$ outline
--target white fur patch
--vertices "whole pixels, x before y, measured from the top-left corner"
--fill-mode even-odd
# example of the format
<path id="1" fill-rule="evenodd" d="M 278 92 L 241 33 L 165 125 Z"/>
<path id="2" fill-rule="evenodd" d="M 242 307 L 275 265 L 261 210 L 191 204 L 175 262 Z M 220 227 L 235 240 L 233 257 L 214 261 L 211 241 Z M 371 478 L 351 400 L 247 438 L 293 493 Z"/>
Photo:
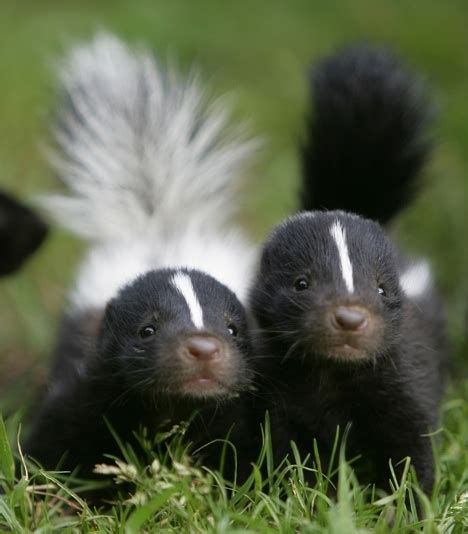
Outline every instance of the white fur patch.
<path id="1" fill-rule="evenodd" d="M 147 246 L 143 243 L 116 243 L 105 246 L 95 247 L 90 252 L 80 268 L 75 286 L 70 296 L 70 303 L 73 309 L 82 310 L 105 307 L 109 300 L 115 297 L 120 289 L 151 269 Z"/>
<path id="2" fill-rule="evenodd" d="M 224 230 L 221 235 L 215 227 L 211 231 L 199 228 L 195 225 L 188 225 L 182 232 L 179 228 L 170 233 L 162 227 L 150 237 L 143 236 L 132 241 L 119 241 L 93 247 L 80 268 L 75 286 L 70 296 L 71 309 L 103 308 L 111 298 L 115 297 L 121 288 L 149 270 L 169 268 L 174 269 L 186 268 L 198 270 L 211 276 L 227 287 L 245 304 L 248 298 L 248 292 L 257 261 L 258 249 L 254 247 L 237 232 Z"/>
<path id="3" fill-rule="evenodd" d="M 432 277 L 429 265 L 426 261 L 421 261 L 416 263 L 415 263 L 406 268 L 400 276 L 400 285 L 402 289 L 409 298 L 416 298 L 424 294 L 430 285 Z"/>
<path id="4" fill-rule="evenodd" d="M 171 235 L 163 235 L 160 243 L 152 240 L 153 268 L 170 268 L 177 269 L 183 267 L 198 270 L 211 276 L 234 292 L 239 300 L 245 304 L 248 298 L 248 292 L 256 266 L 258 252 L 239 232 L 223 230 L 214 227 L 210 230 L 199 228 L 192 224 L 183 231 L 176 232 Z"/>
<path id="5" fill-rule="evenodd" d="M 178 273 L 172 277 L 171 282 L 172 284 L 184 298 L 186 302 L 190 312 L 191 319 L 196 328 L 202 329 L 204 325 L 203 318 L 203 311 L 196 295 L 190 276 L 184 273 Z"/>
<path id="6" fill-rule="evenodd" d="M 349 255 L 346 239 L 346 232 L 339 221 L 337 219 L 330 229 L 330 232 L 336 244 L 340 258 L 342 277 L 349 292 L 353 293 L 354 289 L 353 274 L 353 270 Z"/>
<path id="7" fill-rule="evenodd" d="M 206 226 L 227 224 L 239 204 L 236 200 L 238 179 L 244 173 L 246 161 L 260 142 L 246 139 L 243 127 L 232 128 L 228 123 L 228 104 L 223 100 L 208 103 L 195 75 L 184 81 L 173 69 L 163 70 L 149 52 L 142 49 L 133 50 L 111 34 L 99 34 L 91 43 L 73 48 L 59 71 L 65 97 L 55 132 L 60 154 L 50 159 L 68 190 L 66 194 L 44 196 L 40 201 L 53 218 L 73 232 L 92 241 L 99 241 L 132 238 L 144 232 L 150 234 L 157 227 L 189 224 L 194 217 Z"/>

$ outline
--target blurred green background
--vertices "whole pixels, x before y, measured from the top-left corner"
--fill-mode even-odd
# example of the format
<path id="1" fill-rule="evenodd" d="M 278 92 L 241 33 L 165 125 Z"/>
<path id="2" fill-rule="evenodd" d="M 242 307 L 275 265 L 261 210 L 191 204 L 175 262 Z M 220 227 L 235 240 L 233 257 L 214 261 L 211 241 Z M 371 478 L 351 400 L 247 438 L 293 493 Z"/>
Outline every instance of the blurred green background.
<path id="1" fill-rule="evenodd" d="M 229 1 L 215 0 L 2 0 L 0 6 L 0 186 L 25 200 L 46 189 L 57 187 L 43 155 L 50 139 L 48 127 L 56 93 L 53 65 L 69 46 L 103 28 L 114 32 L 131 43 L 145 43 L 163 60 L 176 60 L 184 72 L 195 62 L 209 84 L 212 94 L 231 93 L 237 119 L 248 119 L 252 133 L 261 135 L 267 141 L 246 181 L 246 196 L 240 219 L 255 240 L 260 240 L 274 224 L 294 209 L 298 175 L 297 147 L 303 131 L 307 71 L 312 61 L 346 43 L 362 40 L 389 45 L 428 81 L 440 113 L 434 132 L 437 143 L 435 156 L 425 175 L 427 186 L 414 206 L 401 217 L 394 228 L 398 242 L 407 250 L 430 257 L 446 304 L 450 334 L 458 375 L 466 373 L 468 358 L 466 338 L 468 287 L 468 218 L 466 214 L 468 174 L 468 4 L 465 0 L 437 1 L 426 0 L 398 1 L 357 0 L 316 2 L 309 0 L 276 1 L 272 0 Z M 9 411 L 23 407 L 35 386 L 43 382 L 61 310 L 80 255 L 80 244 L 70 236 L 54 229 L 44 247 L 20 273 L 0 282 L 0 408 Z"/>

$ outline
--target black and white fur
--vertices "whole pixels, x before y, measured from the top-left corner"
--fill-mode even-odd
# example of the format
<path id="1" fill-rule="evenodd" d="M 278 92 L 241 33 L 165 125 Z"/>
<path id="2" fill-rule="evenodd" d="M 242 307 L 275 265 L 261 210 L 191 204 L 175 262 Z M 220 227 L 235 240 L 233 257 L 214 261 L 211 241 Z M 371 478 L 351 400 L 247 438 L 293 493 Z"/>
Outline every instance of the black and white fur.
<path id="1" fill-rule="evenodd" d="M 387 223 L 412 201 L 419 188 L 419 176 L 430 156 L 432 146 L 429 129 L 434 113 L 422 82 L 404 68 L 399 60 L 388 50 L 368 45 L 353 45 L 345 48 L 322 60 L 311 72 L 309 101 L 310 105 L 306 139 L 301 151 L 302 181 L 299 204 L 301 210 L 340 209 L 356 213 L 382 223 Z"/>
<path id="2" fill-rule="evenodd" d="M 81 267 L 61 331 L 48 393 L 36 417 L 24 451 L 49 468 L 54 468 L 62 455 L 67 454 L 62 466 L 70 470 L 80 464 L 87 474 L 105 453 L 116 452 L 117 447 L 105 423 L 104 417 L 125 442 L 131 439 L 141 425 L 154 432 L 165 420 L 175 424 L 199 410 L 203 417 L 194 426 L 193 438 L 224 438 L 233 422 L 239 421 L 240 402 L 228 402 L 251 385 L 251 349 L 247 318 L 243 305 L 255 261 L 255 251 L 234 226 L 232 218 L 239 178 L 255 143 L 241 139 L 239 132 L 228 133 L 225 106 L 206 104 L 196 81 L 182 82 L 174 72 L 164 72 L 146 51 L 132 52 L 116 38 L 101 34 L 91 44 L 74 48 L 60 71 L 64 92 L 56 130 L 59 154 L 55 161 L 59 176 L 69 190 L 66 194 L 45 196 L 42 202 L 58 222 L 89 241 L 92 247 Z M 223 401 L 230 409 L 222 409 Z"/>
<path id="3" fill-rule="evenodd" d="M 61 225 L 89 241 L 91 249 L 81 268 L 71 299 L 71 307 L 101 306 L 114 296 L 117 289 L 149 269 L 185 266 L 209 273 L 233 290 L 240 298 L 244 299 L 256 253 L 232 222 L 240 178 L 257 141 L 244 139 L 241 129 L 228 128 L 226 104 L 223 100 L 208 105 L 195 76 L 184 82 L 175 72 L 162 70 L 146 50 L 132 51 L 116 38 L 102 33 L 90 44 L 74 47 L 59 72 L 64 94 L 57 115 L 55 134 L 59 151 L 53 159 L 59 178 L 68 188 L 67 194 L 48 195 L 41 200 L 49 214 Z"/>
<path id="4" fill-rule="evenodd" d="M 432 153 L 430 129 L 435 113 L 424 84 L 415 74 L 407 70 L 389 49 L 361 44 L 346 47 L 323 59 L 313 68 L 310 79 L 309 114 L 306 139 L 301 150 L 301 187 L 298 204 L 302 210 L 338 209 L 358 214 L 386 225 L 410 205 L 421 185 L 420 176 Z M 400 283 L 407 296 L 417 300 L 433 282 L 429 263 L 423 259 L 415 259 L 401 264 Z"/>
<path id="5" fill-rule="evenodd" d="M 332 449 L 337 425 L 343 430 L 349 422 L 353 425 L 347 443 L 348 458 L 361 454 L 372 466 L 372 481 L 383 487 L 387 486 L 390 475 L 388 465 L 390 458 L 395 466 L 405 457 L 410 456 L 423 489 L 430 493 L 434 475 L 431 441 L 427 434 L 437 426 L 439 402 L 442 394 L 445 359 L 444 327 L 440 305 L 429 279 L 422 280 L 418 289 L 414 277 L 427 274 L 423 264 L 407 265 L 379 225 L 367 219 L 340 211 L 325 212 L 303 212 L 292 217 L 276 228 L 264 246 L 259 271 L 252 289 L 251 306 L 262 330 L 265 349 L 270 358 L 260 373 L 266 377 L 263 393 L 272 392 L 271 383 L 276 385 L 267 404 L 271 411 L 274 441 L 279 459 L 288 451 L 290 440 L 294 440 L 304 455 L 313 451 L 313 439 L 317 440 L 325 468 Z M 413 291 L 409 298 L 408 288 Z"/>
<path id="6" fill-rule="evenodd" d="M 81 472 L 89 477 L 95 464 L 105 461 L 104 454 L 121 455 L 108 424 L 123 442 L 132 444 L 135 450 L 139 450 L 134 434 L 146 427 L 151 433 L 194 418 L 189 429 L 189 440 L 205 445 L 215 438 L 224 439 L 235 425 L 235 435 L 243 435 L 242 425 L 246 419 L 239 396 L 248 390 L 252 381 L 252 348 L 247 317 L 244 308 L 232 292 L 213 278 L 198 271 L 183 269 L 167 269 L 147 272 L 122 289 L 107 305 L 103 318 L 88 312 L 69 317 L 64 325 L 58 349 L 58 357 L 52 370 L 49 392 L 38 413 L 25 446 L 25 452 L 46 467 L 72 470 L 80 466 Z M 214 355 L 194 352 L 193 343 L 215 343 L 218 352 Z M 218 467 L 218 449 L 212 446 L 204 450 L 204 461 L 213 467 Z"/>

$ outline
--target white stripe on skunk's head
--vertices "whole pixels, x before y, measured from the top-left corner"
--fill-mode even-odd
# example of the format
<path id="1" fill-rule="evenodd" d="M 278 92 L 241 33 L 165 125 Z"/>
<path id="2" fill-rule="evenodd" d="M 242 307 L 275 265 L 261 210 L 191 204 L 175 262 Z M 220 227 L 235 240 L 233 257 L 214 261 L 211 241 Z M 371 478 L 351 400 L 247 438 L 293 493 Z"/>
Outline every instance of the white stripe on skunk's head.
<path id="1" fill-rule="evenodd" d="M 346 232 L 337 218 L 330 228 L 330 232 L 336 244 L 339 254 L 342 276 L 349 293 L 353 293 L 354 289 L 353 270 L 349 254 L 346 238 Z"/>
<path id="2" fill-rule="evenodd" d="M 172 284 L 179 292 L 185 300 L 189 309 L 191 319 L 195 327 L 199 329 L 202 329 L 204 325 L 203 320 L 203 311 L 194 290 L 190 275 L 179 272 L 170 279 Z"/>
<path id="3" fill-rule="evenodd" d="M 251 362 L 253 352 L 246 312 L 234 293 L 212 277 L 199 271 L 184 269 L 163 269 L 148 272 L 123 288 L 107 306 L 101 326 L 101 333 L 98 345 L 99 355 L 118 373 L 129 388 L 138 388 L 153 399 L 160 395 L 196 398 L 218 398 L 229 397 L 249 387 L 253 372 Z"/>

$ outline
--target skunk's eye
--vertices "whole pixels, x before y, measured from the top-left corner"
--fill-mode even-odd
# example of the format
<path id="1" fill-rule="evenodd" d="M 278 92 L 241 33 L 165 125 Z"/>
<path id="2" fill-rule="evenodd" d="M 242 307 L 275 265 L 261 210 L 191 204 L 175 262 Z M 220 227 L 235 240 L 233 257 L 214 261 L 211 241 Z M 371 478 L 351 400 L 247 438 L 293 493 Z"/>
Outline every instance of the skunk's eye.
<path id="1" fill-rule="evenodd" d="M 238 333 L 238 331 L 237 327 L 233 324 L 232 323 L 228 325 L 227 329 L 228 331 L 231 336 L 236 337 Z"/>
<path id="2" fill-rule="evenodd" d="M 305 276 L 301 276 L 296 279 L 294 283 L 294 288 L 298 291 L 303 291 L 309 288 L 309 282 L 307 278 Z"/>
<path id="3" fill-rule="evenodd" d="M 140 330 L 139 334 L 142 339 L 144 339 L 148 338 L 152 336 L 156 333 L 156 328 L 151 325 L 147 325 Z"/>
<path id="4" fill-rule="evenodd" d="M 382 296 L 386 296 L 386 292 L 382 285 L 381 285 L 379 286 L 378 287 L 378 294 Z"/>

